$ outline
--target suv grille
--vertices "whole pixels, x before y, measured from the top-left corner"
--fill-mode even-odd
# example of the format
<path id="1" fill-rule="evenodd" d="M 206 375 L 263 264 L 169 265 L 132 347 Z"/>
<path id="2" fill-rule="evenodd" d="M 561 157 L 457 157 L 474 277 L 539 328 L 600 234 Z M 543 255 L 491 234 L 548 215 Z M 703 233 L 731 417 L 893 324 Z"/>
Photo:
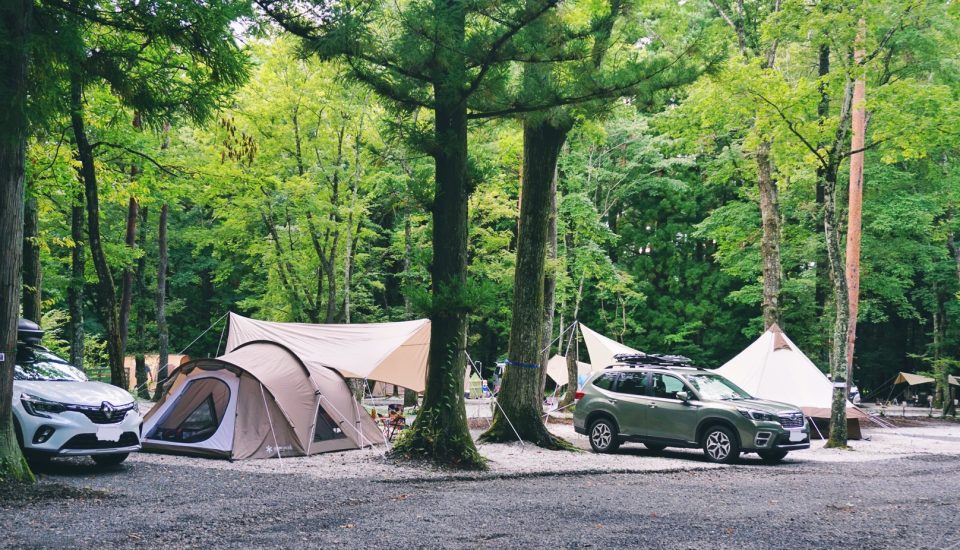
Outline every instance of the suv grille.
<path id="1" fill-rule="evenodd" d="M 67 405 L 66 410 L 83 413 L 92 422 L 96 424 L 113 424 L 118 423 L 123 420 L 129 410 L 133 410 L 134 403 L 119 407 L 107 407 L 106 404 L 99 406 Z"/>
<path id="2" fill-rule="evenodd" d="M 791 414 L 787 415 L 780 415 L 779 420 L 780 424 L 785 428 L 798 428 L 803 427 L 804 423 L 804 418 L 802 414 Z"/>

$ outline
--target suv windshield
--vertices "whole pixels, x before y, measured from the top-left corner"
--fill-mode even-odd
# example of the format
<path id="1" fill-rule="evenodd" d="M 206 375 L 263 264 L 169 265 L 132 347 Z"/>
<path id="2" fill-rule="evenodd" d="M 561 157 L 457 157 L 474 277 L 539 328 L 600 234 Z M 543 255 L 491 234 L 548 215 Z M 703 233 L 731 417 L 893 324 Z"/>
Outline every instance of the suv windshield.
<path id="1" fill-rule="evenodd" d="M 87 379 L 83 372 L 77 369 L 64 360 L 45 349 L 20 345 L 17 350 L 17 359 L 14 372 L 14 379 L 25 381 L 86 381 Z"/>
<path id="2" fill-rule="evenodd" d="M 751 399 L 752 396 L 722 376 L 715 374 L 693 374 L 686 376 L 687 381 L 700 393 L 702 399 L 712 400 Z"/>

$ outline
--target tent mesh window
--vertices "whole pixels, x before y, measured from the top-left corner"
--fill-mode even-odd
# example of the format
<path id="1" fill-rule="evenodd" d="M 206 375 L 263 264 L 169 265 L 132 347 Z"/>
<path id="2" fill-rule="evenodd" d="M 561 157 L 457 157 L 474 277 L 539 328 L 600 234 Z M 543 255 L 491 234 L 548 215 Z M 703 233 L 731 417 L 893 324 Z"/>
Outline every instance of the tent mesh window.
<path id="1" fill-rule="evenodd" d="M 215 434 L 223 418 L 230 396 L 230 389 L 223 381 L 211 378 L 192 381 L 184 390 L 156 427 L 153 433 L 147 436 L 151 439 L 187 443 L 196 443 L 208 439 Z"/>
<path id="2" fill-rule="evenodd" d="M 314 441 L 324 441 L 344 438 L 347 436 L 340 427 L 325 410 L 321 405 L 318 409 L 314 432 Z"/>

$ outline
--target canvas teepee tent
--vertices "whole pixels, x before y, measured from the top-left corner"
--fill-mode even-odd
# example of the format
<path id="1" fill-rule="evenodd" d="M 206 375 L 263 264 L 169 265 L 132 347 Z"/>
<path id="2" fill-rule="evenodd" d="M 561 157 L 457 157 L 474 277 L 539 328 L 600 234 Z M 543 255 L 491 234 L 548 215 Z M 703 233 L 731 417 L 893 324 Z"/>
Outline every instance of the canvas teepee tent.
<path id="1" fill-rule="evenodd" d="M 787 403 L 800 407 L 807 416 L 813 419 L 829 419 L 832 404 L 833 384 L 827 377 L 787 336 L 775 323 L 746 349 L 715 371 L 758 398 Z M 859 419 L 866 415 L 847 400 L 848 433 L 850 438 L 860 438 Z"/>

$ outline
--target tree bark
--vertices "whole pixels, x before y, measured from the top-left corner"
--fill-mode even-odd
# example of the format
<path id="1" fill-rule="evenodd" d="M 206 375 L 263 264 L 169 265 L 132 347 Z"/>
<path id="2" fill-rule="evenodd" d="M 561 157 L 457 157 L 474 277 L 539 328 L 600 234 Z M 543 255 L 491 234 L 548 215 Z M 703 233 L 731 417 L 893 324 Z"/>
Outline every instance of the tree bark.
<path id="1" fill-rule="evenodd" d="M 72 70 L 70 80 L 71 122 L 80 163 L 79 174 L 84 184 L 86 201 L 88 238 L 91 254 L 98 279 L 96 299 L 101 318 L 106 330 L 105 338 L 108 352 L 112 384 L 125 389 L 130 388 L 123 362 L 123 346 L 118 313 L 115 284 L 102 246 L 99 219 L 99 199 L 93 152 L 86 134 L 83 113 L 83 91 L 81 77 L 77 70 Z"/>
<path id="2" fill-rule="evenodd" d="M 547 233 L 547 254 L 548 264 L 545 271 L 543 287 L 544 297 L 544 317 L 543 340 L 540 347 L 541 351 L 540 363 L 542 367 L 541 372 L 539 401 L 543 403 L 545 396 L 545 387 L 547 376 L 546 366 L 551 356 L 552 351 L 553 329 L 556 304 L 556 290 L 557 274 L 556 270 L 557 250 L 557 189 L 558 171 L 555 166 L 550 193 L 550 206 Z"/>
<path id="3" fill-rule="evenodd" d="M 840 242 L 840 232 L 836 224 L 836 167 L 827 171 L 824 187 L 825 194 L 824 215 L 824 229 L 827 253 L 835 303 L 835 315 L 833 331 L 831 337 L 831 370 L 834 387 L 833 392 L 830 426 L 827 447 L 846 447 L 847 437 L 846 410 L 847 394 L 846 378 L 847 368 L 847 333 L 849 320 L 848 293 Z"/>
<path id="4" fill-rule="evenodd" d="M 848 195 L 848 215 L 846 253 L 846 279 L 848 288 L 849 320 L 847 335 L 847 376 L 848 390 L 852 378 L 859 302 L 862 210 L 863 177 L 866 122 L 865 95 L 865 79 L 861 76 L 855 80 L 852 103 L 852 128 L 851 151 L 859 151 L 852 154 L 850 160 L 850 171 Z M 865 22 L 861 17 L 854 58 L 858 65 L 865 55 L 863 44 L 865 29 Z"/>
<path id="5" fill-rule="evenodd" d="M 41 302 L 42 274 L 40 260 L 40 251 L 38 229 L 38 210 L 36 197 L 30 192 L 26 198 L 24 212 L 23 249 L 23 260 L 22 303 L 23 317 L 40 324 L 42 315 Z"/>
<path id="6" fill-rule="evenodd" d="M 511 329 L 507 363 L 498 400 L 500 407 L 495 410 L 491 427 L 480 438 L 487 441 L 508 441 L 517 437 L 547 448 L 566 448 L 565 442 L 549 433 L 543 422 L 540 386 L 543 333 L 545 263 L 552 188 L 559 153 L 570 127 L 568 121 L 557 125 L 547 120 L 529 120 L 524 122 L 524 152 L 522 186 L 523 199 L 520 209 L 520 227 L 517 244 Z"/>
<path id="7" fill-rule="evenodd" d="M 772 161 L 770 157 L 771 142 L 763 141 L 758 147 L 756 155 L 762 224 L 762 240 L 761 245 L 763 280 L 763 297 L 762 310 L 765 330 L 781 322 L 780 297 L 782 282 L 782 273 L 780 247 L 780 218 L 777 183 L 773 176 Z"/>
<path id="8" fill-rule="evenodd" d="M 463 395 L 467 317 L 462 298 L 467 280 L 468 174 L 467 170 L 468 148 L 467 102 L 462 87 L 467 77 L 465 56 L 457 45 L 464 45 L 466 16 L 464 4 L 450 0 L 434 0 L 439 42 L 448 46 L 439 49 L 433 69 L 435 148 L 433 152 L 435 164 L 435 191 L 432 209 L 433 221 L 432 236 L 433 260 L 431 268 L 433 297 L 429 370 L 423 403 L 413 426 L 394 447 L 394 451 L 403 456 L 423 458 L 464 468 L 483 468 L 484 461 L 477 451 L 468 430 Z"/>
<path id="9" fill-rule="evenodd" d="M 817 318 L 821 323 L 826 323 L 827 307 L 827 300 L 830 288 L 829 275 L 829 268 L 825 245 L 817 248 L 816 259 L 815 288 L 815 298 Z M 820 99 L 817 106 L 818 124 L 822 127 L 829 115 L 830 98 L 827 88 L 826 77 L 830 70 L 830 50 L 829 45 L 824 44 L 819 47 L 818 58 L 818 70 Z M 821 164 L 816 170 L 815 197 L 817 209 L 816 227 L 819 231 L 823 226 L 823 214 L 825 202 L 824 179 L 824 168 Z M 829 346 L 828 339 L 819 341 L 817 353 L 821 364 L 829 364 Z M 824 147 L 825 143 L 817 143 L 818 148 Z"/>
<path id="10" fill-rule="evenodd" d="M 18 446 L 12 418 L 13 380 L 16 355 L 17 326 L 21 286 L 24 182 L 25 178 L 26 144 L 29 128 L 27 113 L 28 80 L 27 75 L 30 26 L 33 4 L 32 0 L 14 0 L 0 4 L 0 46 L 5 54 L 0 59 L 0 130 L 0 259 L 0 354 L 4 355 L 0 363 L 0 478 L 18 481 L 32 481 L 33 477 Z"/>
<path id="11" fill-rule="evenodd" d="M 125 360 L 127 349 L 129 330 L 129 320 L 132 302 L 135 270 L 133 266 L 128 265 L 124 267 L 121 283 L 121 300 L 119 306 L 119 330 L 121 341 L 121 354 Z M 139 205 L 134 197 L 129 197 L 125 241 L 127 247 L 132 250 L 137 250 L 136 240 L 137 222 L 139 215 Z"/>
<path id="12" fill-rule="evenodd" d="M 148 313 L 147 300 L 147 291 L 145 282 L 146 268 L 146 231 L 148 220 L 148 208 L 145 206 L 140 209 L 140 221 L 141 230 L 138 237 L 138 246 L 143 253 L 138 260 L 135 275 L 135 287 L 134 308 L 136 312 L 135 337 L 136 337 L 135 360 L 136 391 L 138 396 L 144 399 L 149 399 L 149 378 L 145 358 L 145 354 L 147 347 L 146 329 Z"/>
<path id="13" fill-rule="evenodd" d="M 156 301 L 158 340 L 158 369 L 154 400 L 159 400 L 162 395 L 163 384 L 168 376 L 169 348 L 169 336 L 165 310 L 166 302 L 166 285 L 168 264 L 167 228 L 168 204 L 162 204 L 158 227 L 158 263 L 156 297 Z"/>
<path id="14" fill-rule="evenodd" d="M 73 243 L 71 250 L 71 276 L 68 289 L 68 308 L 69 312 L 68 333 L 70 352 L 70 363 L 80 369 L 84 368 L 84 341 L 85 337 L 83 322 L 84 315 L 85 259 L 86 259 L 83 228 L 85 221 L 84 211 L 85 203 L 83 191 L 78 189 L 71 210 L 71 236 Z"/>

